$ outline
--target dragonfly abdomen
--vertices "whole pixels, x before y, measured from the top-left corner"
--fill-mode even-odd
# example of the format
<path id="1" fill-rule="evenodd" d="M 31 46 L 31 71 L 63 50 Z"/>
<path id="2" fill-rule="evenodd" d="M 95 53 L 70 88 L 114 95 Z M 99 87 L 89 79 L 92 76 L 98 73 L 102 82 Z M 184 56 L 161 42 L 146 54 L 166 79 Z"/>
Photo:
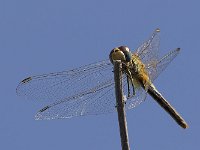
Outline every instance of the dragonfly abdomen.
<path id="1" fill-rule="evenodd" d="M 188 126 L 186 122 L 184 120 L 179 114 L 171 105 L 158 91 L 152 83 L 148 88 L 148 94 L 169 114 L 181 127 L 185 129 L 186 128 L 188 128 Z"/>

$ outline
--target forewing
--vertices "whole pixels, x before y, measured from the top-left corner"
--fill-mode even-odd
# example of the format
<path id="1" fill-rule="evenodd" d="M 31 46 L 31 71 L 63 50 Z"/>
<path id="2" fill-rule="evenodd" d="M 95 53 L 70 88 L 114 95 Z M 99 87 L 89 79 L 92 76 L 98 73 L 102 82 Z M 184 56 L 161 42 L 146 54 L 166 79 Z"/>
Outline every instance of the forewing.
<path id="1" fill-rule="evenodd" d="M 136 52 L 137 54 L 140 58 L 144 64 L 148 64 L 152 61 L 157 61 L 159 58 L 159 43 L 160 45 L 159 35 L 160 29 L 156 29 L 148 40 L 142 44 L 139 48 L 137 48 Z"/>
<path id="2" fill-rule="evenodd" d="M 179 54 L 180 50 L 180 48 L 178 48 L 176 49 L 171 51 L 167 54 L 162 57 L 159 61 L 152 62 L 151 64 L 148 64 L 147 69 L 148 72 L 150 77 L 151 81 L 153 81 L 159 76 L 161 72 L 165 70 L 165 69 L 175 57 Z"/>
<path id="3" fill-rule="evenodd" d="M 101 83 L 106 82 L 112 78 L 113 74 L 112 69 L 112 64 L 107 60 L 105 61 L 103 61 L 84 66 L 79 68 L 67 71 L 60 72 L 40 75 L 34 76 L 27 78 L 22 81 L 21 81 L 16 90 L 18 95 L 27 97 L 31 99 L 34 99 L 45 100 L 49 102 L 52 102 L 56 100 L 60 100 L 66 98 L 66 97 L 70 97 L 75 94 L 82 93 L 88 91 L 96 86 L 100 85 Z"/>
<path id="4" fill-rule="evenodd" d="M 154 81 L 159 75 L 168 65 L 178 54 L 180 50 L 179 48 L 170 52 L 166 55 L 160 59 L 159 56 L 159 42 L 160 44 L 159 35 L 160 29 L 156 29 L 150 38 L 139 47 L 136 52 L 142 61 L 145 65 L 149 76 L 151 81 Z"/>

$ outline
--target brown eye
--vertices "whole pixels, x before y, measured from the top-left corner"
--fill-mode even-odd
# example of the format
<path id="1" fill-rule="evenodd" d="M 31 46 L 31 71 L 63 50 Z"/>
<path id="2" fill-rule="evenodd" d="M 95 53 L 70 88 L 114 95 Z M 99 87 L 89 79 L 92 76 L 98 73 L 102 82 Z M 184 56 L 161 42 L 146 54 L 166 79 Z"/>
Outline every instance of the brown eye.
<path id="1" fill-rule="evenodd" d="M 127 46 L 120 46 L 119 49 L 124 53 L 126 60 L 126 62 L 130 62 L 131 60 L 132 54 L 130 50 Z"/>

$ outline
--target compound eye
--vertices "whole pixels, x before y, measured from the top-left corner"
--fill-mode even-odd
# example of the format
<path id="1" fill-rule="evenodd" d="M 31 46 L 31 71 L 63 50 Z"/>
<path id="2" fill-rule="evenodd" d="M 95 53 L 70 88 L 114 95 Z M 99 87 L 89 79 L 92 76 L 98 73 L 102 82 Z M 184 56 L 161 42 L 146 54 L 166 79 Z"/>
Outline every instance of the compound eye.
<path id="1" fill-rule="evenodd" d="M 130 62 L 131 60 L 132 54 L 130 50 L 127 46 L 120 46 L 119 49 L 124 53 L 126 60 L 126 62 Z"/>
<path id="2" fill-rule="evenodd" d="M 118 48 L 115 48 L 111 51 L 109 57 L 112 64 L 114 60 L 121 60 L 122 62 L 126 62 L 126 58 L 123 52 L 117 47 Z"/>

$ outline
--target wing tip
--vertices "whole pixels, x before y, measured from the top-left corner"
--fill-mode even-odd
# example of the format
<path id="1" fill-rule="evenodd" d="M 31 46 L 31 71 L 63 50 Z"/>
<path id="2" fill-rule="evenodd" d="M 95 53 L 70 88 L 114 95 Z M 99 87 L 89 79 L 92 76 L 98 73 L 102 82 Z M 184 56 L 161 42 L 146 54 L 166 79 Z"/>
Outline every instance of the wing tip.
<path id="1" fill-rule="evenodd" d="M 38 111 L 36 115 L 35 116 L 35 120 L 42 120 L 46 119 L 47 121 L 47 118 L 44 118 L 42 114 L 43 112 L 50 108 L 50 106 L 45 106 L 45 107 Z"/>
<path id="2" fill-rule="evenodd" d="M 160 32 L 160 28 L 156 28 L 155 30 L 156 32 Z"/>
<path id="3" fill-rule="evenodd" d="M 26 78 L 19 83 L 22 83 L 24 84 L 32 80 L 32 77 L 28 77 Z"/>
<path id="4" fill-rule="evenodd" d="M 25 84 L 32 80 L 32 77 L 28 77 L 26 78 L 19 83 L 16 89 L 16 93 L 18 96 L 22 96 L 24 94 L 20 93 L 21 85 Z"/>
<path id="5" fill-rule="evenodd" d="M 49 106 L 47 106 L 45 107 L 38 111 L 41 113 L 45 111 L 51 107 Z"/>
<path id="6" fill-rule="evenodd" d="M 38 112 L 35 116 L 35 120 L 43 120 L 42 117 L 42 115 Z"/>
<path id="7" fill-rule="evenodd" d="M 181 49 L 180 47 L 175 50 L 179 52 Z"/>

